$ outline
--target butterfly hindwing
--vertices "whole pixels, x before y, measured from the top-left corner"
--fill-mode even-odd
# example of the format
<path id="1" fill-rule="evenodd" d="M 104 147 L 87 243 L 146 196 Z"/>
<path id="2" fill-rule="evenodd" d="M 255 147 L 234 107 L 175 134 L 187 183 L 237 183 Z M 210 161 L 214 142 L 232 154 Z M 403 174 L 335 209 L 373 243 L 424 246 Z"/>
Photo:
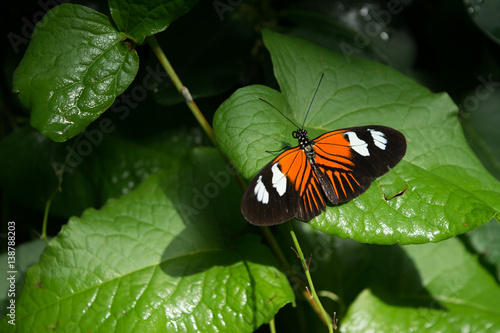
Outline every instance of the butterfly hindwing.
<path id="1" fill-rule="evenodd" d="M 295 216 L 298 219 L 304 221 L 308 221 L 322 213 L 325 209 L 326 205 L 326 197 L 322 188 L 320 179 L 321 175 L 316 172 L 312 172 L 312 174 L 304 191 L 300 197 L 299 206 L 297 213 Z"/>

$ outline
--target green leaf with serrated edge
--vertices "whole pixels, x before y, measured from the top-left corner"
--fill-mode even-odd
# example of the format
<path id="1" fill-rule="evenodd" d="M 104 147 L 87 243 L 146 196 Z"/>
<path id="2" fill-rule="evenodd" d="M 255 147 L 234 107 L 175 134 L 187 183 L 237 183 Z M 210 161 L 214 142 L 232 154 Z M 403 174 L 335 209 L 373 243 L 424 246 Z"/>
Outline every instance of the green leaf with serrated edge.
<path id="1" fill-rule="evenodd" d="M 146 37 L 165 30 L 168 26 L 172 22 L 189 11 L 199 0 L 144 0 L 140 1 L 122 0 L 110 0 L 109 3 L 111 15 L 120 30 L 126 32 L 129 37 L 141 44 Z"/>
<path id="2" fill-rule="evenodd" d="M 363 291 L 350 307 L 340 326 L 342 332 L 408 332 L 425 330 L 435 332 L 441 331 L 446 332 L 497 332 L 500 325 L 500 288 L 493 277 L 477 260 L 477 256 L 469 253 L 465 247 L 458 239 L 454 238 L 437 244 L 416 245 L 401 247 L 409 260 L 406 265 L 398 265 L 395 275 L 399 275 L 396 279 L 386 280 L 387 286 L 382 290 L 375 288 Z M 404 285 L 409 280 L 419 281 L 419 285 L 407 286 L 406 290 L 402 289 L 394 291 L 399 284 Z M 401 281 L 397 285 L 390 281 Z M 388 262 L 394 258 L 385 258 Z"/>
<path id="3" fill-rule="evenodd" d="M 72 218 L 57 237 L 49 243 L 38 265 L 29 270 L 16 309 L 16 327 L 18 331 L 44 331 L 51 328 L 66 332 L 82 331 L 131 332 L 159 331 L 202 332 L 251 332 L 272 318 L 283 305 L 292 301 L 294 297 L 285 275 L 275 268 L 277 263 L 269 250 L 261 244 L 258 236 L 239 236 L 246 225 L 239 212 L 239 196 L 233 195 L 239 191 L 231 173 L 216 150 L 212 148 L 192 149 L 190 156 L 179 160 L 177 169 L 166 174 L 160 171 L 143 182 L 139 188 L 117 200 L 111 200 L 100 210 L 89 209 L 79 218 Z M 0 330 L 6 329 L 7 322 L 3 318 Z"/>
<path id="4" fill-rule="evenodd" d="M 31 110 L 31 125 L 43 134 L 55 141 L 62 142 L 78 134 L 110 107 L 117 96 L 129 86 L 137 73 L 139 62 L 136 52 L 130 49 L 130 45 L 124 41 L 126 34 L 116 30 L 108 17 L 89 8 L 71 4 L 63 4 L 50 10 L 36 26 L 29 47 L 14 74 L 13 80 L 14 92 L 18 92 L 22 103 Z"/>
<path id="5" fill-rule="evenodd" d="M 262 169 L 276 155 L 265 152 L 298 145 L 290 134 L 295 128 L 279 113 L 257 98 L 264 98 L 301 126 L 321 74 L 325 76 L 305 123 L 310 138 L 335 129 L 364 125 L 385 125 L 401 131 L 407 138 L 408 147 L 406 156 L 391 172 L 375 181 L 367 192 L 350 202 L 336 206 L 328 206 L 326 212 L 310 222 L 313 227 L 321 231 L 364 242 L 387 244 L 399 242 L 403 244 L 438 241 L 463 233 L 489 221 L 500 209 L 500 184 L 484 168 L 468 147 L 456 117 L 457 108 L 446 94 L 434 94 L 405 76 L 383 65 L 354 57 L 348 64 L 343 56 L 303 40 L 263 30 L 264 43 L 271 53 L 275 74 L 282 92 L 263 86 L 251 86 L 240 89 L 221 105 L 214 116 L 214 134 L 221 148 L 244 177 L 249 179 Z M 402 195 L 390 198 L 403 191 Z"/>

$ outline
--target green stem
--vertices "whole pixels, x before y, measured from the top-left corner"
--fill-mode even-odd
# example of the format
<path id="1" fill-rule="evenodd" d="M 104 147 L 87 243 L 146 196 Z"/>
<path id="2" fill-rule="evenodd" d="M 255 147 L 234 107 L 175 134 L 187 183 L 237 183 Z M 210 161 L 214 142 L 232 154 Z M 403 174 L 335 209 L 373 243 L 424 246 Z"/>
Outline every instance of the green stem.
<path id="1" fill-rule="evenodd" d="M 277 258 L 284 271 L 289 275 L 289 278 L 296 281 L 302 285 L 299 278 L 291 267 L 289 263 L 278 244 L 277 241 L 271 231 L 268 227 L 260 227 L 261 231 L 274 254 Z M 328 322 L 325 318 L 316 300 L 310 298 L 310 295 L 304 287 L 301 291 L 305 299 L 311 306 L 321 319 L 323 319 L 326 325 L 328 325 Z M 295 302 L 293 305 L 295 306 Z"/>
<path id="2" fill-rule="evenodd" d="M 47 201 L 45 206 L 43 222 L 42 228 L 42 232 L 40 238 L 44 240 L 45 243 L 47 243 L 47 234 L 48 216 L 50 208 L 52 201 L 59 192 L 62 192 L 63 175 L 65 171 L 66 166 L 71 155 L 69 152 L 65 160 L 63 166 L 58 170 L 56 175 L 58 180 L 58 183 L 56 188 L 51 195 Z M 83 133 L 82 131 L 74 141 L 71 151 L 72 153 L 76 145 L 79 141 Z"/>
<path id="3" fill-rule="evenodd" d="M 155 53 L 166 72 L 171 79 L 174 85 L 178 91 L 184 98 L 187 105 L 197 120 L 200 125 L 203 129 L 216 148 L 217 146 L 213 133 L 213 132 L 211 127 L 192 98 L 187 87 L 184 86 L 161 48 L 158 43 L 154 36 L 148 36 L 147 41 Z"/>
<path id="4" fill-rule="evenodd" d="M 147 41 L 157 56 L 164 69 L 171 79 L 174 85 L 178 91 L 183 96 L 188 107 L 191 111 L 211 141 L 214 146 L 218 149 L 218 146 L 215 140 L 212 128 L 196 104 L 193 100 L 190 94 L 188 89 L 182 83 L 154 36 L 148 36 Z M 238 173 L 235 177 L 239 187 L 244 191 L 245 187 L 243 181 L 240 175 Z M 224 158 L 226 157 L 221 152 Z"/>
<path id="5" fill-rule="evenodd" d="M 324 320 L 328 327 L 330 333 L 333 333 L 333 327 L 332 320 L 326 312 L 323 307 L 315 290 L 315 288 L 311 278 L 309 270 L 299 243 L 297 238 L 293 229 L 292 223 L 289 221 L 287 224 L 298 254 L 304 270 L 309 286 L 312 297 L 315 301 L 320 310 Z"/>
<path id="6" fill-rule="evenodd" d="M 59 187 L 60 187 L 60 182 L 58 185 L 58 189 L 55 190 L 51 195 L 47 201 L 45 207 L 43 220 L 42 231 L 40 238 L 43 239 L 46 244 L 47 244 L 47 231 L 48 219 L 48 215 L 53 198 L 57 195 Z"/>
<path id="7" fill-rule="evenodd" d="M 275 323 L 274 316 L 269 323 L 270 331 L 272 333 L 276 333 Z"/>

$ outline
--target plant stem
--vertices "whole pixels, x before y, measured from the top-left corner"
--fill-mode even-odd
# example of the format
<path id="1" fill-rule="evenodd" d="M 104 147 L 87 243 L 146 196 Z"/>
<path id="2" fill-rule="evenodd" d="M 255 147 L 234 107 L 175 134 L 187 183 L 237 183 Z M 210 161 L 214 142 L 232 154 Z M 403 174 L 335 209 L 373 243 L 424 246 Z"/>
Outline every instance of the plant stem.
<path id="1" fill-rule="evenodd" d="M 274 316 L 269 323 L 270 331 L 272 333 L 276 333 L 275 323 Z"/>
<path id="2" fill-rule="evenodd" d="M 57 170 L 56 177 L 57 175 L 58 182 L 57 186 L 47 201 L 45 206 L 43 222 L 42 228 L 42 232 L 40 238 L 44 240 L 45 243 L 47 243 L 47 234 L 48 216 L 50 208 L 52 201 L 58 193 L 62 192 L 62 188 L 63 176 L 67 164 L 69 159 L 74 151 L 76 145 L 79 141 L 83 133 L 82 131 L 75 140 L 71 148 L 71 153 L 68 153 L 65 160 L 63 165 L 62 165 L 61 169 Z"/>
<path id="3" fill-rule="evenodd" d="M 47 231 L 48 219 L 48 215 L 53 198 L 59 193 L 59 189 L 60 189 L 61 184 L 59 181 L 57 189 L 53 191 L 53 192 L 47 201 L 45 207 L 43 220 L 42 231 L 40 238 L 44 240 L 45 244 L 47 244 Z"/>
<path id="4" fill-rule="evenodd" d="M 316 304 L 319 308 L 325 322 L 326 323 L 330 333 L 334 332 L 333 331 L 333 327 L 332 320 L 326 312 L 323 307 L 315 290 L 314 285 L 311 278 L 309 270 L 299 243 L 294 231 L 290 220 L 287 224 L 292 238 L 296 248 L 306 276 L 309 286 L 312 297 L 315 300 Z"/>
<path id="5" fill-rule="evenodd" d="M 212 128 L 192 98 L 187 88 L 182 83 L 154 36 L 147 37 L 147 41 L 152 48 L 166 72 L 168 74 L 177 90 L 184 98 L 187 105 L 211 141 L 214 146 L 220 151 L 215 139 Z M 244 182 L 239 173 L 235 176 L 239 187 L 243 190 L 245 189 Z M 221 151 L 221 155 L 227 160 Z"/>
<path id="6" fill-rule="evenodd" d="M 171 79 L 174 85 L 178 91 L 184 98 L 187 105 L 203 129 L 216 148 L 217 146 L 213 133 L 213 132 L 211 127 L 192 98 L 187 87 L 184 86 L 161 48 L 158 43 L 154 36 L 148 36 L 147 41 L 155 53 L 166 72 Z"/>

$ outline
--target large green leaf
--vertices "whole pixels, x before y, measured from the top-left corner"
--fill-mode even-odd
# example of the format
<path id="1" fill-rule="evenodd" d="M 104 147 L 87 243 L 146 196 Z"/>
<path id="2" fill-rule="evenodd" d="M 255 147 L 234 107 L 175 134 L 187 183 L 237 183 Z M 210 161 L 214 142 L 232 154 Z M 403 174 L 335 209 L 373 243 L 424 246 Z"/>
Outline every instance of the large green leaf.
<path id="1" fill-rule="evenodd" d="M 33 332 L 54 329 L 66 332 L 137 332 L 154 331 L 251 332 L 270 320 L 283 305 L 292 301 L 294 297 L 285 275 L 275 268 L 276 262 L 269 250 L 261 244 L 259 237 L 241 234 L 246 225 L 239 213 L 239 197 L 233 194 L 239 190 L 215 148 L 196 148 L 187 157 L 180 160 L 177 168 L 167 174 L 161 171 L 147 179 L 139 188 L 117 200 L 111 200 L 100 210 L 89 209 L 79 218 L 72 218 L 57 237 L 49 243 L 38 265 L 28 271 L 22 293 L 17 302 L 16 327 L 19 332 Z M 13 329 L 4 318 L 1 324 L 4 332 L 7 328 Z"/>
<path id="2" fill-rule="evenodd" d="M 387 244 L 398 242 L 405 244 L 438 241 L 463 233 L 487 222 L 500 211 L 500 185 L 484 168 L 468 147 L 456 117 L 457 109 L 447 94 L 434 94 L 405 76 L 383 65 L 352 57 L 348 64 L 343 56 L 306 41 L 264 30 L 264 43 L 271 53 L 276 77 L 282 93 L 264 86 L 251 86 L 240 89 L 220 106 L 214 118 L 214 133 L 221 148 L 247 180 L 256 173 L 275 156 L 265 152 L 280 149 L 289 144 L 296 145 L 291 135 L 294 126 L 259 98 L 267 100 L 301 126 L 307 109 L 321 74 L 325 76 L 305 124 L 311 138 L 338 128 L 373 124 L 390 126 L 403 132 L 407 138 L 408 148 L 405 158 L 391 172 L 375 181 L 365 194 L 347 203 L 327 208 L 326 212 L 310 222 L 312 226 L 324 232 L 365 242 Z M 389 200 L 385 200 L 405 190 L 404 194 Z"/>
<path id="3" fill-rule="evenodd" d="M 144 42 L 145 37 L 162 31 L 166 29 L 168 25 L 187 12 L 199 1 L 197 0 L 143 0 L 139 1 L 125 0 L 110 0 L 109 3 L 111 14 L 119 29 L 127 33 L 129 37 L 140 43 Z"/>
<path id="4" fill-rule="evenodd" d="M 87 7 L 70 4 L 63 4 L 50 10 L 37 25 L 28 49 L 14 75 L 13 81 L 14 91 L 18 93 L 23 104 L 31 110 L 31 125 L 54 141 L 62 142 L 78 134 L 94 120 L 98 118 L 130 84 L 137 73 L 139 62 L 136 52 L 130 48 L 130 44 L 125 41 L 126 35 L 114 28 L 108 17 Z"/>
<path id="5" fill-rule="evenodd" d="M 406 332 L 419 331 L 423 328 L 435 332 L 497 332 L 500 325 L 500 287 L 490 273 L 478 262 L 477 257 L 469 252 L 458 239 L 454 238 L 437 244 L 415 245 L 402 247 L 407 257 L 407 262 L 399 265 L 392 275 L 393 279 L 385 280 L 386 287 L 382 289 L 376 288 L 362 292 L 352 305 L 341 323 L 341 332 Z M 386 262 L 394 258 L 385 257 Z"/>

